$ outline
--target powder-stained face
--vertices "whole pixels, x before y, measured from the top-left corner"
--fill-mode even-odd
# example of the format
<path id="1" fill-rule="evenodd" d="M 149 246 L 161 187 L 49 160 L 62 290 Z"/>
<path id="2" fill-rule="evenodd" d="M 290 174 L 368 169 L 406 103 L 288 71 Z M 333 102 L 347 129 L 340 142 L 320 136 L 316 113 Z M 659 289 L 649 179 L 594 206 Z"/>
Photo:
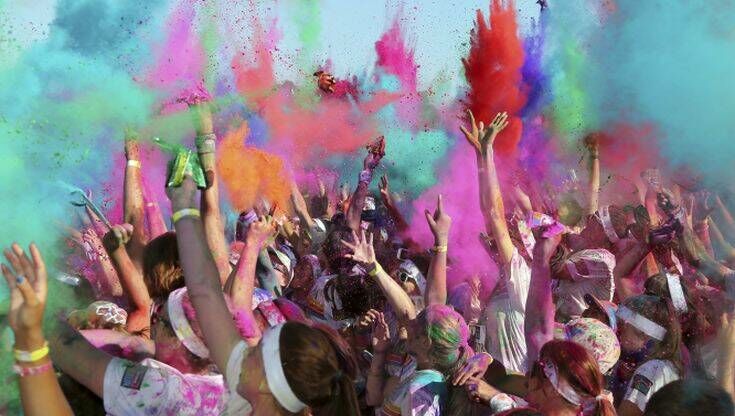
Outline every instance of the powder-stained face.
<path id="1" fill-rule="evenodd" d="M 618 326 L 618 337 L 620 341 L 621 351 L 624 353 L 633 353 L 641 350 L 646 347 L 646 345 L 650 338 L 631 325 L 619 319 Z"/>
<path id="2" fill-rule="evenodd" d="M 155 344 L 155 359 L 171 366 L 183 372 L 193 372 L 191 364 L 186 359 L 189 355 L 184 345 L 177 337 L 172 327 L 165 303 L 158 311 L 154 313 L 151 319 L 151 338 Z"/>

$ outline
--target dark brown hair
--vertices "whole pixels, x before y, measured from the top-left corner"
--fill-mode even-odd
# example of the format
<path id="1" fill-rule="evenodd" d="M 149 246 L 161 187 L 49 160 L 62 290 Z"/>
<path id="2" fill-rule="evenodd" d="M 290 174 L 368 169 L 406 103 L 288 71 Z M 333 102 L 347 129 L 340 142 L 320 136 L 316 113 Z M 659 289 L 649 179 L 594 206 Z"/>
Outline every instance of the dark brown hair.
<path id="1" fill-rule="evenodd" d="M 344 340 L 332 329 L 319 325 L 309 326 L 295 322 L 288 322 L 284 324 L 279 342 L 284 373 L 289 385 L 300 400 L 313 409 L 313 413 L 318 416 L 359 416 L 360 411 L 353 380 L 356 376 L 357 363 L 353 353 Z"/>
<path id="2" fill-rule="evenodd" d="M 682 331 L 674 308 L 670 300 L 663 297 L 647 295 L 644 294 L 629 298 L 624 301 L 622 305 L 639 314 L 660 325 L 667 330 L 663 340 L 656 342 L 653 350 L 649 355 L 648 359 L 658 359 L 671 361 L 677 368 L 680 374 L 683 372 L 683 368 L 681 352 Z"/>

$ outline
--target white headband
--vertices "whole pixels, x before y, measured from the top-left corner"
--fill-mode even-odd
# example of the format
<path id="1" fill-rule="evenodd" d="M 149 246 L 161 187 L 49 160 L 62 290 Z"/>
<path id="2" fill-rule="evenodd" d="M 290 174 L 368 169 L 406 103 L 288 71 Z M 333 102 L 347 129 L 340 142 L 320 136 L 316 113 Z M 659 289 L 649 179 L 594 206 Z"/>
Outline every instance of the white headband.
<path id="1" fill-rule="evenodd" d="M 201 339 L 194 332 L 185 314 L 182 303 L 183 297 L 186 293 L 186 288 L 180 288 L 170 293 L 167 304 L 167 308 L 171 325 L 177 337 L 184 345 L 187 349 L 200 358 L 209 358 L 209 350 Z"/>
<path id="2" fill-rule="evenodd" d="M 682 287 L 679 276 L 671 273 L 666 274 L 668 285 L 669 291 L 673 305 L 676 311 L 680 313 L 686 313 L 688 310 Z"/>
<path id="3" fill-rule="evenodd" d="M 583 402 L 582 398 L 580 396 L 565 379 L 559 378 L 557 369 L 554 363 L 547 361 L 541 362 L 544 373 L 559 394 L 565 399 L 572 404 L 578 406 Z"/>
<path id="4" fill-rule="evenodd" d="M 610 216 L 609 210 L 609 206 L 603 206 L 598 212 L 598 217 L 600 221 L 604 231 L 609 240 L 614 244 L 620 240 L 613 226 Z"/>
<path id="5" fill-rule="evenodd" d="M 665 328 L 642 315 L 635 312 L 626 307 L 621 305 L 618 308 L 616 315 L 621 320 L 626 322 L 645 334 L 659 341 L 663 340 L 667 331 Z"/>
<path id="6" fill-rule="evenodd" d="M 271 328 L 264 333 L 261 342 L 261 349 L 266 377 L 269 389 L 280 405 L 290 412 L 295 413 L 299 412 L 307 406 L 297 398 L 287 381 L 283 369 L 283 364 L 281 358 L 279 341 L 283 323 Z"/>
<path id="7" fill-rule="evenodd" d="M 557 392 L 566 400 L 570 403 L 576 406 L 581 406 L 581 414 L 585 415 L 592 414 L 597 401 L 606 400 L 612 402 L 613 400 L 610 393 L 604 390 L 597 396 L 580 395 L 565 379 L 558 376 L 558 370 L 555 364 L 551 362 L 542 361 L 541 364 L 545 375 Z"/>

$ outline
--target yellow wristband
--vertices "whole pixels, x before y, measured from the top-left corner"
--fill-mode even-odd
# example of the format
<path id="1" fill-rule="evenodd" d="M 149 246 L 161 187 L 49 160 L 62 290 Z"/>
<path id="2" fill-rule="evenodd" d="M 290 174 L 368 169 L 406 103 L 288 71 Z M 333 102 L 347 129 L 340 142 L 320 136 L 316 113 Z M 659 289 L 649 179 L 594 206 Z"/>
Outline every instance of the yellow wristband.
<path id="1" fill-rule="evenodd" d="M 181 219 L 185 217 L 191 217 L 200 218 L 201 216 L 200 211 L 196 209 L 192 208 L 185 208 L 187 209 L 182 209 L 176 212 L 172 215 L 172 222 L 175 223 Z"/>
<path id="2" fill-rule="evenodd" d="M 435 253 L 446 253 L 448 249 L 447 245 L 444 245 L 440 246 L 435 246 L 431 249 Z"/>
<path id="3" fill-rule="evenodd" d="M 34 362 L 39 360 L 45 357 L 49 354 L 49 349 L 48 342 L 45 342 L 43 347 L 33 351 L 14 350 L 14 356 L 16 361 L 21 362 Z"/>
<path id="4" fill-rule="evenodd" d="M 137 160 L 132 160 L 132 159 L 127 161 L 127 166 L 130 167 L 140 168 L 141 166 L 141 162 Z"/>
<path id="5" fill-rule="evenodd" d="M 368 275 L 372 277 L 374 277 L 383 270 L 381 265 L 380 264 L 376 262 L 375 264 L 375 268 L 372 270 L 368 272 Z"/>

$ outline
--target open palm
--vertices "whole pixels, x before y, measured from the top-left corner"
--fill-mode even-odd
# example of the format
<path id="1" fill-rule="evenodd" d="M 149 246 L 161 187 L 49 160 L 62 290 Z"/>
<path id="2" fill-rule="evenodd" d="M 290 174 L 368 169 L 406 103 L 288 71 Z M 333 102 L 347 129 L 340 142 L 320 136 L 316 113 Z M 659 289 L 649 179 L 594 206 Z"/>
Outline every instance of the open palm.
<path id="1" fill-rule="evenodd" d="M 369 265 L 376 262 L 376 258 L 373 243 L 373 237 L 372 233 L 367 236 L 363 229 L 359 237 L 353 230 L 352 237 L 353 243 L 349 242 L 345 240 L 341 240 L 342 244 L 344 245 L 353 252 L 344 256 L 364 265 Z"/>

